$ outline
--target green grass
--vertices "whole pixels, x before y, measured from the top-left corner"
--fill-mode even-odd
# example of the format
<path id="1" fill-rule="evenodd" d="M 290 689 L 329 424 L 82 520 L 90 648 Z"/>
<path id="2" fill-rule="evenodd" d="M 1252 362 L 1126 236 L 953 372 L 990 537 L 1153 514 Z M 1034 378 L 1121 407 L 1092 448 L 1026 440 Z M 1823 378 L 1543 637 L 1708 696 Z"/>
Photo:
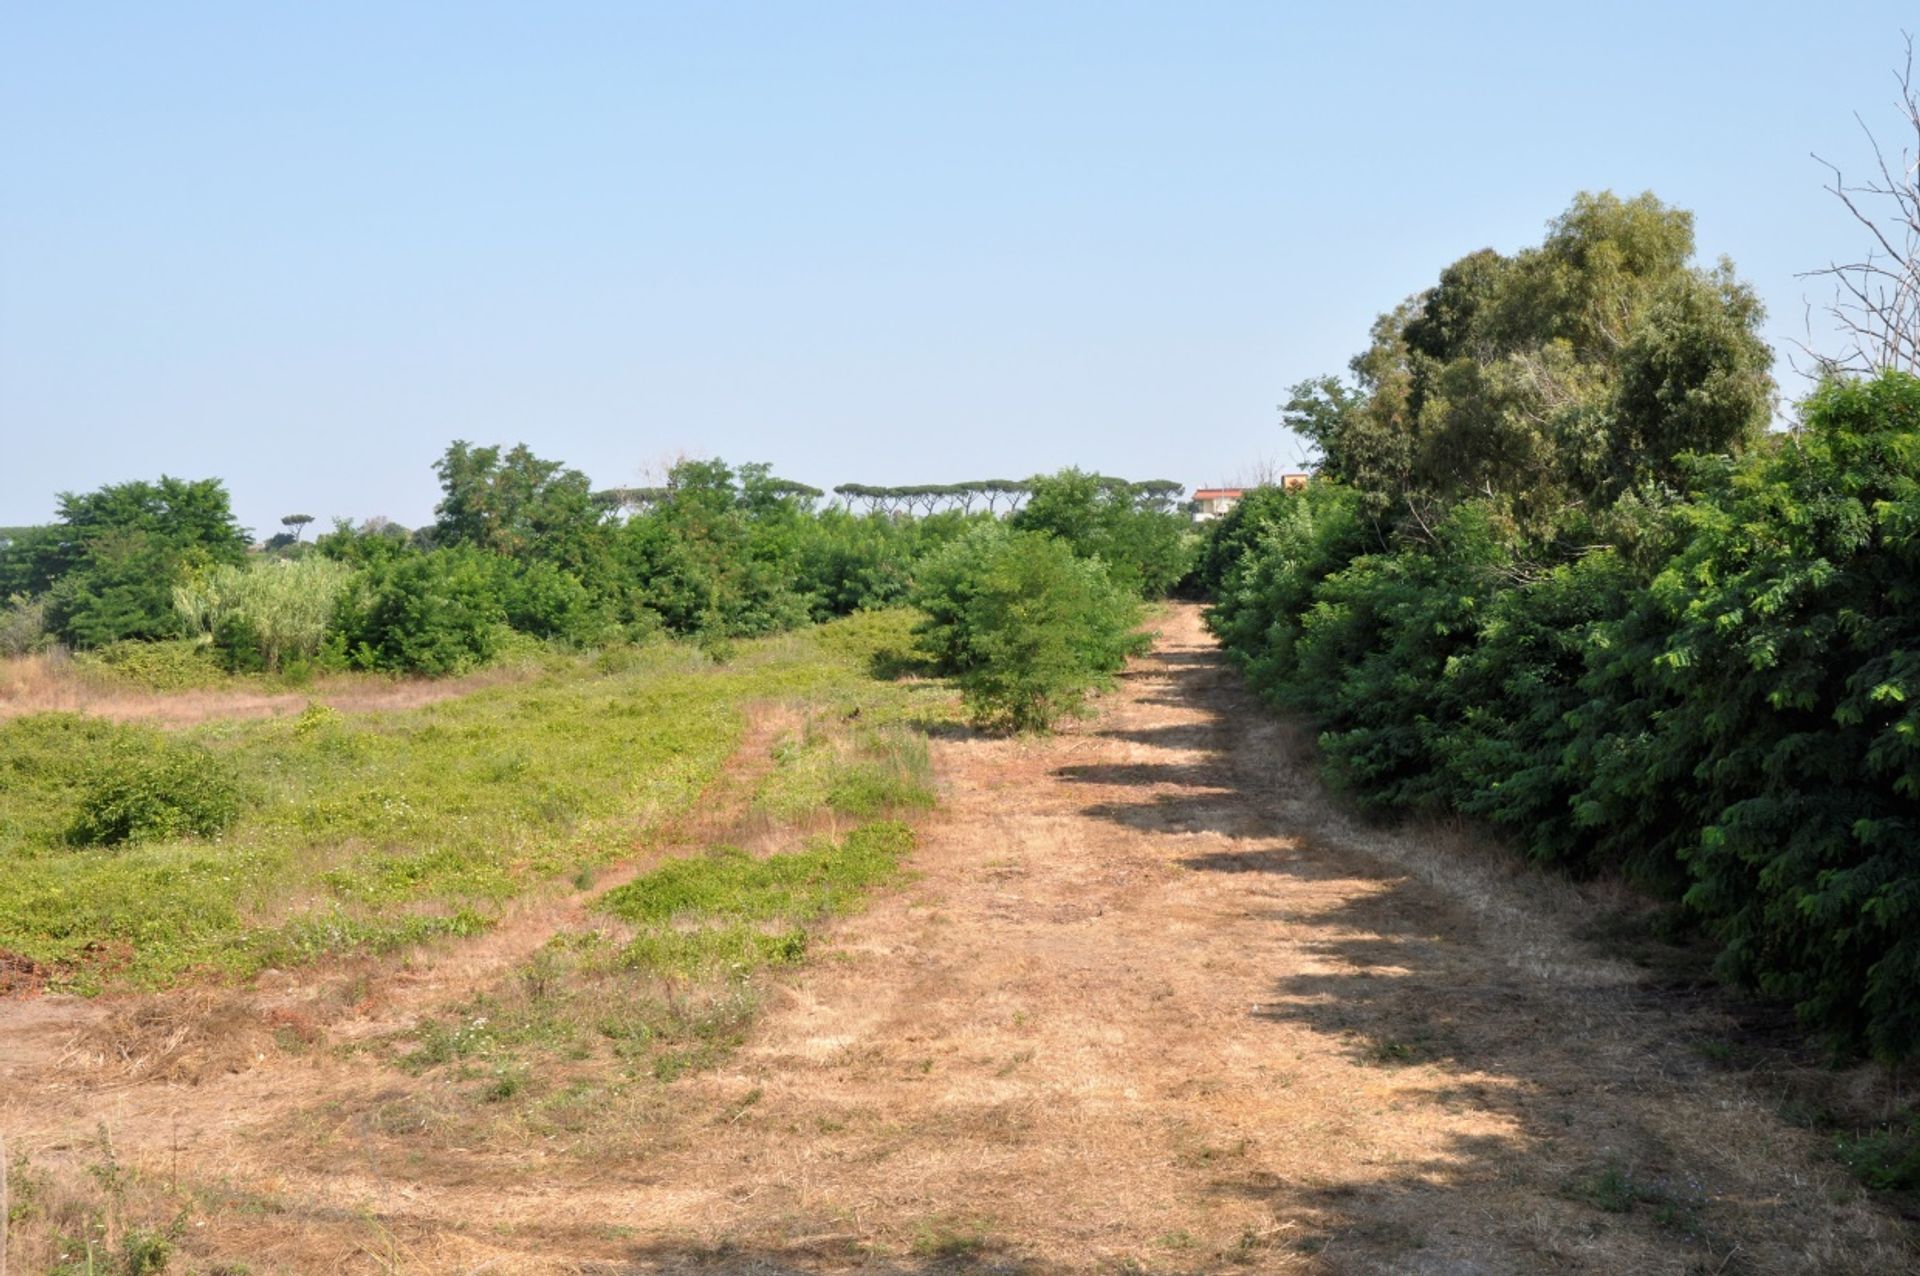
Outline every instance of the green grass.
<path id="1" fill-rule="evenodd" d="M 636 1084 L 669 1081 L 720 1062 L 742 1042 L 759 1006 L 762 974 L 802 960 L 821 921 L 860 908 L 871 890 L 897 877 L 913 836 L 903 823 L 879 822 L 856 829 L 844 838 L 754 860 L 732 850 L 671 862 L 606 895 L 602 910 L 637 929 L 624 942 L 599 931 L 562 934 L 495 988 L 427 1021 L 386 1046 L 393 1064 L 417 1076 L 432 1073 L 466 1084 L 473 1104 L 511 1104 L 531 1123 L 551 1120 L 555 1109 L 609 1098 Z"/>
<path id="2" fill-rule="evenodd" d="M 914 1228 L 910 1251 L 916 1257 L 952 1260 L 971 1259 L 986 1253 L 993 1244 L 993 1236 L 987 1221 L 966 1216 L 942 1214 L 923 1219 Z"/>
<path id="3" fill-rule="evenodd" d="M 1652 1177 L 1620 1162 L 1610 1160 L 1568 1184 L 1566 1194 L 1606 1213 L 1628 1214 L 1645 1207 L 1658 1227 L 1691 1235 L 1701 1232 L 1701 1217 L 1708 1199 L 1703 1189 L 1689 1179 L 1679 1183 L 1670 1179 Z"/>
<path id="4" fill-rule="evenodd" d="M 1881 1191 L 1920 1193 L 1920 1116 L 1909 1114 L 1902 1120 L 1889 1122 L 1863 1130 L 1837 1134 L 1834 1143 L 1834 1155 L 1867 1187 Z"/>
<path id="5" fill-rule="evenodd" d="M 935 797 L 925 736 L 894 724 L 871 726 L 857 721 L 833 723 L 810 720 L 799 737 L 782 740 L 774 749 L 775 765 L 755 795 L 754 806 L 774 819 L 788 822 L 820 809 L 860 818 L 932 807 Z"/>
<path id="6" fill-rule="evenodd" d="M 823 840 L 806 849 L 753 858 L 733 848 L 722 848 L 701 857 L 673 861 L 607 894 L 599 904 L 605 911 L 640 928 L 625 950 L 625 960 L 635 967 L 666 973 L 697 974 L 718 969 L 750 971 L 763 966 L 793 964 L 805 956 L 809 925 L 825 917 L 857 908 L 871 888 L 893 878 L 913 841 L 911 829 L 899 822 L 886 821 L 862 826 L 838 842 Z"/>
<path id="7" fill-rule="evenodd" d="M 185 639 L 169 641 L 121 641 L 75 656 L 75 667 L 88 679 L 103 686 L 134 690 L 175 691 L 218 686 L 230 679 L 221 668 L 211 646 L 198 641 Z"/>
<path id="8" fill-rule="evenodd" d="M 513 896 L 626 855 L 651 823 L 684 811 L 739 743 L 750 703 L 799 700 L 824 720 L 856 719 L 875 731 L 946 713 L 948 696 L 936 685 L 881 681 L 872 676 L 873 653 L 904 641 L 912 617 L 881 612 L 740 646 L 725 667 L 680 644 L 662 644 L 609 659 L 587 655 L 554 662 L 535 678 L 413 710 L 370 714 L 311 713 L 283 719 L 218 722 L 172 734 L 208 750 L 232 771 L 245 802 L 238 821 L 216 838 L 176 838 L 111 849 L 77 849 L 69 840 L 95 759 L 153 738 L 144 730 L 57 714 L 0 723 L 0 947 L 52 966 L 58 986 L 86 993 L 114 981 L 154 987 L 202 972 L 235 975 L 339 952 L 384 949 L 483 928 Z"/>
<path id="9" fill-rule="evenodd" d="M 802 923 L 844 909 L 873 885 L 890 877 L 913 837 L 906 825 L 890 821 L 860 827 L 838 843 L 824 840 L 807 849 L 754 858 L 734 848 L 720 848 L 704 856 L 672 861 L 604 895 L 600 907 L 623 920 L 650 927 L 707 923 L 719 918 L 729 923 L 781 920 Z"/>

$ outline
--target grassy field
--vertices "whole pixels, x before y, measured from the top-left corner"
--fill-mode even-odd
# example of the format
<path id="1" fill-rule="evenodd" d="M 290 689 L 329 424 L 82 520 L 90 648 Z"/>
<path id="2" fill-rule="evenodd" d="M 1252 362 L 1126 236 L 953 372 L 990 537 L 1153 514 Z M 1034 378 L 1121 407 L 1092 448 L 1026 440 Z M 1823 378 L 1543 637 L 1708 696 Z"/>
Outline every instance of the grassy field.
<path id="1" fill-rule="evenodd" d="M 907 646 L 908 615 L 884 612 L 741 646 L 724 665 L 680 644 L 549 659 L 542 673 L 437 703 L 398 711 L 340 712 L 318 699 L 303 713 L 278 718 L 219 720 L 168 732 L 67 713 L 35 714 L 0 723 L 0 951 L 31 964 L 50 987 L 87 992 L 112 984 L 155 987 L 198 976 L 236 977 L 334 954 L 386 950 L 442 935 L 482 932 L 516 896 L 589 876 L 596 866 L 627 856 L 650 829 L 683 813 L 739 744 L 752 705 L 800 702 L 808 721 L 854 720 L 871 741 L 848 750 L 845 732 L 804 731 L 783 742 L 760 799 L 780 819 L 822 806 L 862 816 L 915 799 L 900 784 L 893 722 L 943 714 L 946 693 L 933 686 L 874 677 Z M 204 825 L 175 818 L 178 791 L 208 798 L 215 810 Z M 180 835 L 179 828 L 222 825 L 219 833 Z M 113 828 L 132 836 L 108 846 Z"/>

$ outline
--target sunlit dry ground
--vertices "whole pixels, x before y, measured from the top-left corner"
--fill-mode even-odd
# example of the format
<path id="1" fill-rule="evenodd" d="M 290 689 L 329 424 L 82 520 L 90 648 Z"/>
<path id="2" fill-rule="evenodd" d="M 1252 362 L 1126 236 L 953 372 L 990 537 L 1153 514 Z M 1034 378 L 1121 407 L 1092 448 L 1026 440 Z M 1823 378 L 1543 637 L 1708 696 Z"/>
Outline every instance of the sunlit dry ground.
<path id="1" fill-rule="evenodd" d="M 1626 904 L 1528 873 L 1452 832 L 1366 829 L 1329 805 L 1298 742 L 1254 705 L 1188 608 L 1178 608 L 1097 719 L 1044 741 L 953 736 L 934 742 L 944 807 L 923 827 L 914 880 L 838 926 L 828 946 L 775 984 L 748 1042 L 716 1069 L 628 1089 L 588 1114 L 484 1104 L 466 1089 L 401 1073 L 362 1044 L 511 971 L 552 930 L 586 925 L 586 898 L 539 905 L 484 940 L 425 953 L 408 967 L 289 972 L 237 993 L 190 992 L 135 1005 L 0 1002 L 0 1125 L 14 1150 L 73 1176 L 103 1160 L 140 1171 L 127 1203 L 191 1201 L 180 1259 L 267 1272 L 794 1272 L 1069 1271 L 1399 1273 L 1891 1273 L 1916 1267 L 1912 1230 L 1861 1192 L 1779 1108 L 1797 1085 L 1870 1083 L 1870 1074 L 1822 1078 L 1780 1049 L 1756 1047 L 1716 994 L 1603 952 L 1597 934 Z M 768 736 L 758 730 L 702 809 L 712 818 L 737 807 Z"/>
<path id="2" fill-rule="evenodd" d="M 60 653 L 0 658 L 0 719 L 50 712 L 80 713 L 123 721 L 144 721 L 163 726 L 184 726 L 221 718 L 257 718 L 296 714 L 317 700 L 346 712 L 413 708 L 527 676 L 524 670 L 503 666 L 449 679 L 397 678 L 364 674 L 325 675 L 298 689 L 212 687 L 188 691 L 154 692 L 126 686 L 88 671 Z"/>

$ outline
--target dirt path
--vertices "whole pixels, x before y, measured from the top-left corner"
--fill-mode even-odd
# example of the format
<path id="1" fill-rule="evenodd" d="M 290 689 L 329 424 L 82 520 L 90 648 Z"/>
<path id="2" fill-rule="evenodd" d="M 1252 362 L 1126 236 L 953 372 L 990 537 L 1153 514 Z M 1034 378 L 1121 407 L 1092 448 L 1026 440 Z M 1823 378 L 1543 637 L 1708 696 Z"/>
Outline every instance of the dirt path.
<path id="1" fill-rule="evenodd" d="M 1395 1273 L 1885 1273 L 1915 1269 L 1911 1233 L 1855 1190 L 1808 1134 L 1777 1118 L 1779 1070 L 1728 1066 L 1729 1021 L 1709 994 L 1676 990 L 1575 938 L 1604 914 L 1603 904 L 1434 832 L 1379 833 L 1332 812 L 1296 742 L 1248 698 L 1189 608 L 1178 608 L 1096 721 L 1041 742 L 959 738 L 935 742 L 945 801 L 915 857 L 917 880 L 841 926 L 834 945 L 781 986 L 747 1046 L 721 1069 L 675 1082 L 586 1130 L 418 1150 L 398 1165 L 360 1154 L 341 1130 L 417 1083 L 362 1059 L 265 1059 L 252 1071 L 191 1090 L 64 1098 L 30 1123 L 45 1146 L 90 1103 L 123 1128 L 146 1127 L 146 1163 L 165 1156 L 272 1205 L 215 1222 L 261 1271 L 792 1272 L 1073 1271 Z M 18 1089 L 0 1122 L 25 1122 Z"/>

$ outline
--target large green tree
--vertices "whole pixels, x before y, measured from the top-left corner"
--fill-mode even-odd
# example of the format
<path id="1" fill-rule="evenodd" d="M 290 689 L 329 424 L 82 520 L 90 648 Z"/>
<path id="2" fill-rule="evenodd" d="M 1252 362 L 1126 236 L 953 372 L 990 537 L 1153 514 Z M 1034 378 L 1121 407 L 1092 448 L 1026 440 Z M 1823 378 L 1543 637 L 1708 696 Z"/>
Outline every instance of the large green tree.
<path id="1" fill-rule="evenodd" d="M 60 495 L 57 522 L 9 544 L 5 574 L 11 588 L 23 593 L 48 595 L 47 625 L 61 640 L 88 648 L 123 639 L 174 637 L 182 630 L 173 606 L 172 588 L 190 568 L 240 563 L 246 554 L 247 536 L 234 520 L 226 490 L 219 480 L 185 480 L 164 476 L 156 482 L 139 481 L 106 486 L 90 493 Z"/>
<path id="2" fill-rule="evenodd" d="M 435 543 L 448 546 L 469 545 L 517 558 L 546 560 L 580 573 L 592 566 L 605 541 L 600 532 L 607 516 L 606 504 L 596 499 L 587 475 L 560 462 L 538 458 L 523 443 L 503 452 L 499 446 L 478 447 L 456 440 L 434 466 L 445 495 L 436 509 Z"/>
<path id="3" fill-rule="evenodd" d="M 1695 265 L 1692 215 L 1645 194 L 1627 200 L 1605 193 L 1581 195 L 1553 222 L 1543 243 L 1510 256 L 1483 249 L 1448 265 L 1435 284 L 1377 321 L 1369 348 L 1352 361 L 1353 386 L 1325 378 L 1296 387 L 1285 421 L 1321 449 L 1321 472 L 1359 488 L 1375 516 L 1430 534 L 1445 505 L 1467 496 L 1485 501 L 1521 534 L 1548 534 L 1608 503 L 1637 482 L 1675 482 L 1681 454 L 1740 451 L 1765 431 L 1774 401 L 1770 351 L 1757 335 L 1763 308 L 1725 260 L 1710 268 Z"/>
<path id="4" fill-rule="evenodd" d="M 1187 519 L 1169 509 L 1164 484 L 1140 485 L 1072 468 L 1028 480 L 1029 500 L 1010 520 L 1013 528 L 1056 536 L 1082 557 L 1098 558 L 1122 586 L 1144 597 L 1164 597 L 1186 574 L 1192 558 Z"/>

